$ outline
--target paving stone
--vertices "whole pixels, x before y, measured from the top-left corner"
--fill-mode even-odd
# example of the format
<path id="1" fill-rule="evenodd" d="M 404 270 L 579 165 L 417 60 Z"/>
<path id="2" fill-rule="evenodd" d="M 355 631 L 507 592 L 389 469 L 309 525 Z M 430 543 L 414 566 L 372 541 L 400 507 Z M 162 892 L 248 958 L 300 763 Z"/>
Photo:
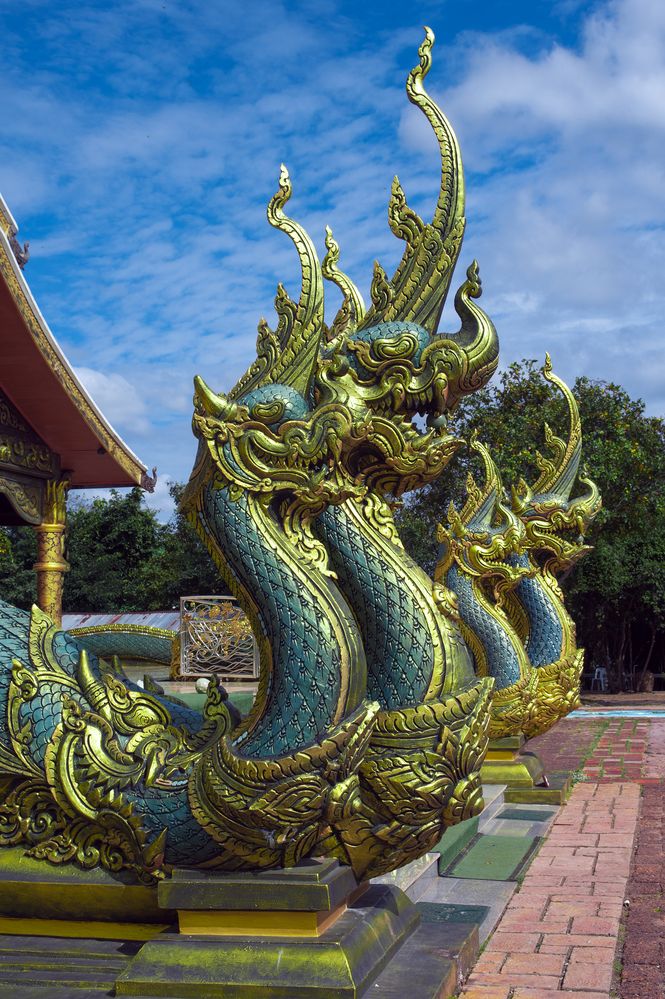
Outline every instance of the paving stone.
<path id="1" fill-rule="evenodd" d="M 528 933 L 506 932 L 502 930 L 497 930 L 493 935 L 486 948 L 486 952 L 525 953 L 534 954 L 540 941 L 540 935 L 537 933 Z"/>
<path id="2" fill-rule="evenodd" d="M 470 977 L 468 981 L 469 985 L 473 986 L 482 982 L 491 985 L 502 985 L 504 981 L 509 981 L 510 985 L 514 988 L 518 986 L 527 986 L 553 989 L 557 989 L 559 981 L 558 976 L 550 975 L 525 974 L 515 973 L 508 976 L 501 973 L 487 973 L 476 976 L 475 972 Z M 467 993 L 462 993 L 463 999 L 468 999 Z"/>
<path id="3" fill-rule="evenodd" d="M 566 991 L 564 997 L 559 990 L 544 989 L 540 988 L 519 987 L 513 991 L 512 999 L 558 999 L 590 999 L 608 999 L 608 993 L 605 991 L 601 992 L 579 991 Z"/>
<path id="4" fill-rule="evenodd" d="M 578 934 L 586 934 L 602 936 L 617 936 L 619 927 L 619 920 L 589 916 L 579 916 L 573 918 L 571 932 Z"/>
<path id="5" fill-rule="evenodd" d="M 484 984 L 475 986 L 467 987 L 464 993 L 464 999 L 509 999 L 513 990 L 505 985 L 499 986 Z"/>
<path id="6" fill-rule="evenodd" d="M 563 972 L 565 961 L 564 955 L 538 953 L 529 954 L 511 954 L 503 966 L 502 973 L 509 975 L 516 973 L 523 974 L 553 975 L 560 976 Z"/>
<path id="7" fill-rule="evenodd" d="M 592 963 L 581 963 L 573 962 L 568 965 L 563 982 L 564 989 L 582 989 L 609 990 L 611 984 L 613 971 L 612 964 L 597 960 Z"/>

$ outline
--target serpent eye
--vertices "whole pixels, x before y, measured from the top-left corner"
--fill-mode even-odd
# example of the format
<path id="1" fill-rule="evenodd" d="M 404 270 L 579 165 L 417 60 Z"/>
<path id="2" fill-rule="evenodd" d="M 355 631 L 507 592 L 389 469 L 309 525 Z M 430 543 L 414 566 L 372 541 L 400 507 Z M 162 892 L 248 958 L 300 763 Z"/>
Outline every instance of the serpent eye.
<path id="1" fill-rule="evenodd" d="M 251 407 L 250 412 L 250 417 L 256 420 L 268 425 L 280 422 L 284 417 L 286 408 L 283 400 L 277 399 L 271 402 L 258 403 Z"/>

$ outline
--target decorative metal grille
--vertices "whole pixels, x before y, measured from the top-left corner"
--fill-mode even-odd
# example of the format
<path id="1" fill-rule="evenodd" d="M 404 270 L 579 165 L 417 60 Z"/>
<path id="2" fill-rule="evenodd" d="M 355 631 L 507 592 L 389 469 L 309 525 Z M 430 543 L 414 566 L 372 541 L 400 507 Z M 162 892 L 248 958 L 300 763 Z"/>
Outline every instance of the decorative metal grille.
<path id="1" fill-rule="evenodd" d="M 188 596 L 180 598 L 181 643 L 180 666 L 181 676 L 196 677 L 217 675 L 221 678 L 238 679 L 256 679 L 258 675 L 258 650 L 247 618 L 232 597 L 214 596 Z"/>

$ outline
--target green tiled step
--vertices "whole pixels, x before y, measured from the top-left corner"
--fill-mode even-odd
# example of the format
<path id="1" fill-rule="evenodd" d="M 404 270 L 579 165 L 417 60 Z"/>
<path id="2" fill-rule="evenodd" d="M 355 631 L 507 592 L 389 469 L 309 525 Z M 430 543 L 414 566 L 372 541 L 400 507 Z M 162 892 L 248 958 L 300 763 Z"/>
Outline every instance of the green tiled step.
<path id="1" fill-rule="evenodd" d="M 441 876 L 465 850 L 477 834 L 480 818 L 476 816 L 447 829 L 438 844 L 433 850 L 439 854 L 438 872 Z"/>
<path id="2" fill-rule="evenodd" d="M 450 877 L 480 880 L 512 881 L 516 879 L 529 860 L 540 841 L 540 837 L 481 834 L 474 839 L 466 852 L 445 871 Z"/>
<path id="3" fill-rule="evenodd" d="M 533 809 L 519 808 L 517 805 L 512 807 L 505 807 L 502 811 L 497 814 L 496 818 L 502 820 L 517 820 L 531 823 L 547 821 L 556 813 L 551 809 L 546 810 L 534 808 Z"/>

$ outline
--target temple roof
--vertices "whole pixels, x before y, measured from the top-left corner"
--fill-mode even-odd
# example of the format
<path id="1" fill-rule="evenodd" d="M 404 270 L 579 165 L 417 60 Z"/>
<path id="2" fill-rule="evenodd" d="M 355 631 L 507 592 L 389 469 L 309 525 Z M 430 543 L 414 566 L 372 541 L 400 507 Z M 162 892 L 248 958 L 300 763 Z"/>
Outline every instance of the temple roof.
<path id="1" fill-rule="evenodd" d="M 26 282 L 11 243 L 18 228 L 5 202 L 0 195 L 0 387 L 32 428 L 60 458 L 61 469 L 69 472 L 72 488 L 139 485 L 146 467 L 110 425 L 77 378 L 45 321 Z"/>

